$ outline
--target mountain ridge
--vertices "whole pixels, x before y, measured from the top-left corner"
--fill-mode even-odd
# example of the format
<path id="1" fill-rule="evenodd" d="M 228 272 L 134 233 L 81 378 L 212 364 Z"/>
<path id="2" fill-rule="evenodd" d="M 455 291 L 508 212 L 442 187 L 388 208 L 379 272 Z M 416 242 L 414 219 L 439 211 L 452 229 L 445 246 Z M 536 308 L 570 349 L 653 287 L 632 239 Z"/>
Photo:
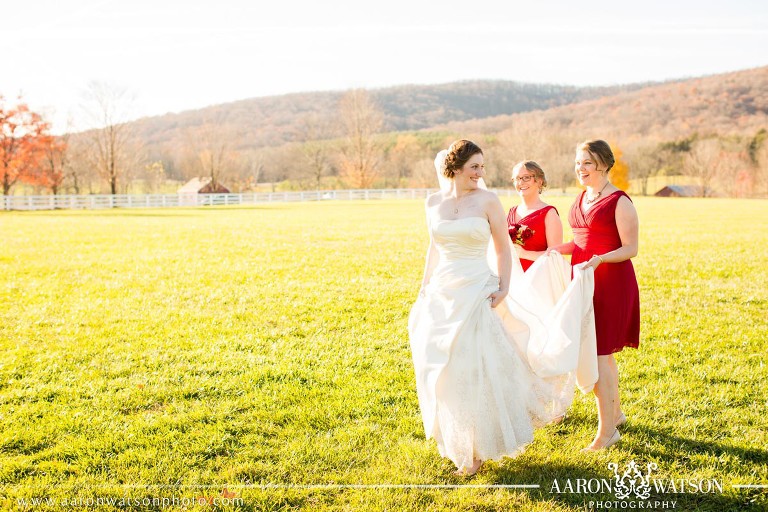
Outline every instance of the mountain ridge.
<path id="1" fill-rule="evenodd" d="M 647 87 L 649 83 L 585 87 L 496 80 L 466 80 L 432 85 L 401 85 L 367 90 L 384 114 L 385 131 L 422 130 L 450 122 L 546 109 Z M 304 141 L 300 133 L 302 123 L 307 116 L 316 116 L 326 123 L 332 124 L 337 115 L 339 101 L 346 91 L 320 91 L 251 98 L 181 112 L 143 118 L 130 122 L 140 140 L 150 147 L 155 148 L 181 143 L 185 140 L 185 132 L 211 122 L 221 126 L 223 130 L 239 134 L 239 149 L 251 149 Z M 327 138 L 338 137 L 338 130 L 329 129 Z"/>

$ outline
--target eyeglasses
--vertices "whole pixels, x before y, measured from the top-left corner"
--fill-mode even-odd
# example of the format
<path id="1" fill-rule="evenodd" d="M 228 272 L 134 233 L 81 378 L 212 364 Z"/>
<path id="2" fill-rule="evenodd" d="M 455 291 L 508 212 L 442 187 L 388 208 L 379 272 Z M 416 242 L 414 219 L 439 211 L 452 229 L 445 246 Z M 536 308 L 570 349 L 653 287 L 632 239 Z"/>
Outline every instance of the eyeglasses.
<path id="1" fill-rule="evenodd" d="M 514 178 L 513 181 L 517 183 L 527 183 L 536 176 L 532 175 L 525 175 L 523 176 L 519 176 Z"/>

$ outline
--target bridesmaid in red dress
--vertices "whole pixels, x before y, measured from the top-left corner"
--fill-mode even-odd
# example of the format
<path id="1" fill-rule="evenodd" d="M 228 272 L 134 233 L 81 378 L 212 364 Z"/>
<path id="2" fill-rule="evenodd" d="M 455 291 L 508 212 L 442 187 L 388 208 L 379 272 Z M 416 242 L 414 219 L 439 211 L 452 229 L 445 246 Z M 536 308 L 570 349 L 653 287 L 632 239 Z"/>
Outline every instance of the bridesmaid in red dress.
<path id="1" fill-rule="evenodd" d="M 596 333 L 599 377 L 594 389 L 599 417 L 598 430 L 593 442 L 582 451 L 594 451 L 609 447 L 620 440 L 618 428 L 627 420 L 620 407 L 618 383 L 618 368 L 613 354 L 627 347 L 638 348 L 640 321 L 638 284 L 630 258 L 638 254 L 638 217 L 630 197 L 609 182 L 608 174 L 615 162 L 611 147 L 603 140 L 590 140 L 577 146 L 575 169 L 578 182 L 586 188 L 573 204 L 568 217 L 573 231 L 574 240 L 553 249 L 563 254 L 572 254 L 572 266 L 582 263 L 595 269 L 594 309 Z"/>
<path id="2" fill-rule="evenodd" d="M 541 200 L 540 194 L 546 187 L 547 183 L 543 169 L 535 161 L 523 161 L 514 166 L 512 177 L 515 187 L 522 200 L 522 204 L 512 207 L 507 217 L 508 230 L 524 271 L 528 269 L 539 256 L 543 255 L 548 247 L 562 244 L 563 238 L 562 222 L 556 209 Z"/>

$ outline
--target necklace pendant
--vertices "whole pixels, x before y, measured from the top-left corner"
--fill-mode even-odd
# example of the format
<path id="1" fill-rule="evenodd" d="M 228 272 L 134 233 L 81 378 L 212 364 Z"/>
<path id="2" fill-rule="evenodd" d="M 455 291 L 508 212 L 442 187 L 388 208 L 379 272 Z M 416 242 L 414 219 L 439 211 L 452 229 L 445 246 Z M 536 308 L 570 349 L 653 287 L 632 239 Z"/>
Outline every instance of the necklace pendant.
<path id="1" fill-rule="evenodd" d="M 454 210 L 454 214 L 458 214 L 458 208 L 455 208 Z"/>

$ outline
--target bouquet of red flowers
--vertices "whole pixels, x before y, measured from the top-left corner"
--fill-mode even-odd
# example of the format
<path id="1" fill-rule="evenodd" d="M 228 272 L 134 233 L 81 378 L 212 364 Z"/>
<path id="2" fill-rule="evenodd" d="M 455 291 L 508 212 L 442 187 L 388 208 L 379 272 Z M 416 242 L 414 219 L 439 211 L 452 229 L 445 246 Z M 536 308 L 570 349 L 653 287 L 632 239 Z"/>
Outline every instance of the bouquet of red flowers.
<path id="1" fill-rule="evenodd" d="M 533 236 L 535 231 L 531 229 L 527 225 L 521 224 L 514 224 L 509 227 L 509 234 L 511 239 L 513 243 L 523 246 L 527 240 Z"/>

